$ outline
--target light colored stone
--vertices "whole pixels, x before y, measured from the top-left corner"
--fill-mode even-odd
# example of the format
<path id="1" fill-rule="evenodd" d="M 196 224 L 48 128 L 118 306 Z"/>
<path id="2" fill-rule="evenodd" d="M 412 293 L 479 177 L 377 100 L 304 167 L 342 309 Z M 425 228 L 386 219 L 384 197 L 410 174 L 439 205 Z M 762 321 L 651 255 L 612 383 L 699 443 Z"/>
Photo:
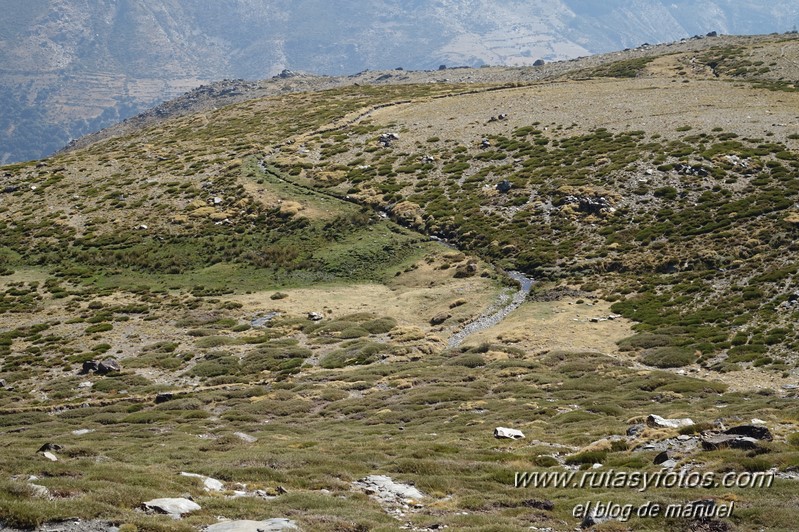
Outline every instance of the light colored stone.
<path id="1" fill-rule="evenodd" d="M 413 486 L 396 482 L 390 477 L 383 475 L 371 475 L 352 484 L 369 494 L 374 496 L 384 502 L 395 503 L 404 503 L 417 500 L 424 498 L 424 494 Z"/>
<path id="2" fill-rule="evenodd" d="M 58 461 L 58 458 L 52 453 L 48 451 L 46 451 L 42 453 L 44 457 L 51 461 L 55 462 Z"/>
<path id="3" fill-rule="evenodd" d="M 695 423 L 689 418 L 673 419 L 668 419 L 651 413 L 647 418 L 646 422 L 650 427 L 667 428 L 679 428 L 692 425 Z"/>
<path id="4" fill-rule="evenodd" d="M 197 503 L 185 498 L 160 498 L 144 502 L 143 505 L 146 509 L 157 512 L 167 514 L 177 519 L 185 514 L 200 510 L 201 508 Z"/>
<path id="5" fill-rule="evenodd" d="M 262 521 L 241 520 L 231 521 L 225 521 L 211 525 L 206 528 L 206 532 L 278 532 L 286 530 L 300 530 L 294 521 L 283 518 L 274 518 Z"/>
<path id="6" fill-rule="evenodd" d="M 498 427 L 494 429 L 494 438 L 515 439 L 520 439 L 525 438 L 524 434 L 519 430 L 503 427 Z"/>
<path id="7" fill-rule="evenodd" d="M 248 434 L 241 432 L 234 432 L 234 435 L 241 439 L 242 440 L 248 443 L 252 443 L 257 442 L 258 438 Z"/>
<path id="8" fill-rule="evenodd" d="M 216 479 L 202 475 L 198 474 L 185 472 L 180 472 L 181 476 L 201 479 L 203 481 L 204 489 L 207 491 L 213 491 L 217 492 L 224 491 L 225 488 L 223 483 Z"/>

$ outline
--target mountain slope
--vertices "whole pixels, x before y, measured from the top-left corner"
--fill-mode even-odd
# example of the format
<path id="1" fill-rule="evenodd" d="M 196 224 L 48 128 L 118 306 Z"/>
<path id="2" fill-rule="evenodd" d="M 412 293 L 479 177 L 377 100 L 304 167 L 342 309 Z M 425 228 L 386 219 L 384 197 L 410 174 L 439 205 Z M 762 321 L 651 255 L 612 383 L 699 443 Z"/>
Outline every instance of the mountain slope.
<path id="1" fill-rule="evenodd" d="M 632 513 L 596 529 L 655 530 L 794 530 L 797 517 L 796 467 L 799 462 L 796 249 L 799 154 L 797 72 L 795 35 L 705 39 L 556 65 L 540 80 L 536 69 L 488 68 L 447 72 L 464 80 L 445 82 L 435 73 L 394 72 L 385 80 L 265 95 L 244 92 L 152 120 L 45 160 L 0 167 L 0 522 L 20 528 L 80 517 L 82 528 L 192 531 L 225 519 L 287 518 L 306 530 L 529 530 L 531 526 L 566 532 L 580 525 L 585 500 L 613 500 Z M 190 495 L 200 507 L 178 519 L 141 510 L 147 500 Z M 701 489 L 627 483 L 640 476 L 719 480 Z M 506 272 L 514 268 L 535 277 L 533 292 L 503 319 L 491 318 L 524 293 Z M 518 472 L 579 474 L 559 486 L 520 482 Z M 637 515 L 636 509 L 655 504 L 688 510 L 678 515 Z M 690 502 L 713 499 L 714 515 L 697 517 Z M 183 472 L 219 479 L 223 491 L 207 491 L 204 481 Z M 403 484 L 395 497 L 375 485 L 391 485 L 385 476 Z M 522 431 L 524 438 L 501 438 L 508 428 Z"/>
<path id="2" fill-rule="evenodd" d="M 128 117 L 204 83 L 225 78 L 259 79 L 274 75 L 286 68 L 325 74 L 349 74 L 366 69 L 410 68 L 434 69 L 441 65 L 529 65 L 539 59 L 550 61 L 637 46 L 644 42 L 665 42 L 712 31 L 728 33 L 765 33 L 789 30 L 797 21 L 799 8 L 790 0 L 762 3 L 737 1 L 673 2 L 646 0 L 600 3 L 562 0 L 556 2 L 482 1 L 347 2 L 256 0 L 226 0 L 212 3 L 183 1 L 118 3 L 95 0 L 40 0 L 22 3 L 8 0 L 0 4 L 6 14 L 0 26 L 0 95 L 5 111 L 0 118 L 0 163 L 31 159 L 54 152 L 68 141 Z"/>

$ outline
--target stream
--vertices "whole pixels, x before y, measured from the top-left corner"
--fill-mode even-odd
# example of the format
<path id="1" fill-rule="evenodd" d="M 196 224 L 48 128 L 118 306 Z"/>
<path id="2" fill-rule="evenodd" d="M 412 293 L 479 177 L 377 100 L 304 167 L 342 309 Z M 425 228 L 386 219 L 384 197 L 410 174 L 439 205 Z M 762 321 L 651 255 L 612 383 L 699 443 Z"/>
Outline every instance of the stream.
<path id="1" fill-rule="evenodd" d="M 448 339 L 448 347 L 453 348 L 458 346 L 470 335 L 498 324 L 509 314 L 523 303 L 530 291 L 533 284 L 533 280 L 520 272 L 510 271 L 507 275 L 520 283 L 520 288 L 507 303 L 508 297 L 505 293 L 500 298 L 499 309 L 495 310 L 497 305 L 493 305 L 487 311 L 455 333 Z M 312 189 L 303 185 L 299 185 L 283 177 L 278 173 L 267 167 L 264 159 L 260 159 L 258 163 L 259 169 L 266 175 L 271 175 L 282 182 L 308 191 L 314 194 L 326 196 L 341 201 L 345 201 L 359 205 L 363 204 L 348 196 L 343 198 L 329 193 Z M 461 251 L 458 247 L 447 240 L 437 236 L 430 236 L 430 238 L 452 249 Z M 401 223 L 393 218 L 389 210 L 372 206 L 383 217 L 391 219 L 397 223 Z"/>
<path id="2" fill-rule="evenodd" d="M 494 326 L 498 324 L 509 314 L 520 306 L 525 300 L 531 289 L 533 283 L 532 279 L 519 272 L 508 272 L 508 276 L 520 283 L 520 288 L 513 296 L 508 303 L 504 303 L 508 299 L 508 295 L 503 295 L 500 302 L 503 306 L 498 310 L 490 310 L 465 326 L 449 338 L 448 347 L 453 348 L 459 346 L 468 336 L 477 332 Z"/>

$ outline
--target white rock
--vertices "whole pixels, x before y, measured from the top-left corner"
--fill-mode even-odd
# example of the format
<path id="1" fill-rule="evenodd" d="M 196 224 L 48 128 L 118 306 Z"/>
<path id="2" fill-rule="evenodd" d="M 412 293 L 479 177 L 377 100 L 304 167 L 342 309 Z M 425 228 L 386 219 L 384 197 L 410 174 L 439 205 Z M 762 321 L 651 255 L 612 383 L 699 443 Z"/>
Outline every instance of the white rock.
<path id="1" fill-rule="evenodd" d="M 385 475 L 371 475 L 353 483 L 353 485 L 372 495 L 386 502 L 398 502 L 403 503 L 412 500 L 416 500 L 424 498 L 424 494 L 413 486 L 397 482 Z"/>
<path id="2" fill-rule="evenodd" d="M 58 461 L 58 458 L 52 453 L 48 451 L 46 451 L 42 453 L 44 457 L 51 461 L 55 462 Z"/>
<path id="3" fill-rule="evenodd" d="M 184 514 L 200 510 L 201 508 L 198 504 L 188 499 L 182 498 L 160 498 L 144 502 L 143 505 L 146 509 L 169 515 L 176 519 L 180 518 Z"/>
<path id="4" fill-rule="evenodd" d="M 766 423 L 765 421 L 757 418 L 753 418 L 750 422 L 754 425 L 765 425 Z"/>
<path id="5" fill-rule="evenodd" d="M 51 498 L 51 494 L 48 488 L 39 484 L 29 483 L 28 486 L 32 489 L 34 497 L 40 498 L 47 499 Z"/>
<path id="6" fill-rule="evenodd" d="M 225 521 L 211 525 L 206 528 L 206 532 L 278 532 L 286 530 L 298 530 L 299 528 L 295 522 L 284 518 L 275 518 L 262 521 L 241 520 L 231 521 Z"/>
<path id="7" fill-rule="evenodd" d="M 181 476 L 201 479 L 203 481 L 204 489 L 207 491 L 224 491 L 225 488 L 223 483 L 216 479 L 202 475 L 198 474 L 185 472 L 180 472 Z"/>
<path id="8" fill-rule="evenodd" d="M 693 425 L 694 423 L 690 418 L 672 419 L 667 419 L 657 415 L 651 414 L 647 417 L 646 424 L 651 427 L 668 428 L 680 428 L 686 426 Z"/>
<path id="9" fill-rule="evenodd" d="M 94 429 L 78 429 L 72 431 L 72 434 L 77 436 L 81 436 L 89 433 L 94 432 Z"/>
<path id="10" fill-rule="evenodd" d="M 502 427 L 498 427 L 494 429 L 494 438 L 520 439 L 525 438 L 524 434 L 521 431 L 514 429 Z"/>

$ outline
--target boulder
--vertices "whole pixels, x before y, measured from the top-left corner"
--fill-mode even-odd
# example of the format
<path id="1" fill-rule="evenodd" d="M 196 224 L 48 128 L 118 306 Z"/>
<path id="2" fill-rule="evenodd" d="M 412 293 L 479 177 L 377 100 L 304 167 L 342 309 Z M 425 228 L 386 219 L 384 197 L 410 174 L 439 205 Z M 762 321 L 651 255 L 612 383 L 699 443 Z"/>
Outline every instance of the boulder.
<path id="1" fill-rule="evenodd" d="M 143 503 L 144 509 L 153 512 L 167 514 L 176 519 L 178 519 L 185 514 L 200 510 L 201 508 L 197 503 L 185 498 L 158 498 Z"/>
<path id="2" fill-rule="evenodd" d="M 173 394 L 168 392 L 161 392 L 163 393 L 158 393 L 155 398 L 155 402 L 156 404 L 160 404 L 169 401 L 173 399 Z"/>
<path id="3" fill-rule="evenodd" d="M 533 64 L 534 67 L 539 67 L 544 65 L 545 63 L 546 62 L 542 59 L 537 59 Z"/>
<path id="4" fill-rule="evenodd" d="M 672 419 L 667 419 L 657 415 L 651 414 L 646 418 L 646 424 L 651 427 L 662 428 L 679 428 L 695 424 L 690 418 Z"/>
<path id="5" fill-rule="evenodd" d="M 294 521 L 283 518 L 274 518 L 262 521 L 241 520 L 231 521 L 225 521 L 208 526 L 204 532 L 277 532 L 287 530 L 299 530 L 298 526 Z"/>
<path id="6" fill-rule="evenodd" d="M 116 360 L 110 359 L 106 359 L 98 364 L 96 372 L 99 374 L 106 374 L 114 372 L 118 372 L 122 369 L 120 364 Z"/>
<path id="7" fill-rule="evenodd" d="M 762 440 L 772 441 L 773 437 L 769 429 L 763 426 L 751 425 L 741 425 L 743 426 L 738 426 L 728 429 L 723 433 L 730 435 L 737 435 Z"/>
<path id="8" fill-rule="evenodd" d="M 669 455 L 667 451 L 663 451 L 654 457 L 653 462 L 655 465 L 659 465 L 664 463 L 670 460 L 670 459 Z"/>
<path id="9" fill-rule="evenodd" d="M 307 316 L 308 319 L 312 321 L 320 321 L 324 319 L 324 315 L 318 312 L 309 312 Z"/>
<path id="10" fill-rule="evenodd" d="M 702 449 L 710 451 L 723 449 L 727 448 L 743 450 L 757 450 L 761 449 L 758 440 L 750 437 L 726 434 L 720 434 L 716 435 L 711 435 L 703 437 L 702 442 Z"/>
<path id="11" fill-rule="evenodd" d="M 506 193 L 511 190 L 512 186 L 511 183 L 507 180 L 501 180 L 496 186 L 496 190 L 500 192 L 501 193 Z"/>
<path id="12" fill-rule="evenodd" d="M 524 434 L 520 431 L 515 429 L 502 427 L 498 427 L 494 429 L 494 437 L 500 439 L 520 439 L 525 438 Z"/>
<path id="13" fill-rule="evenodd" d="M 53 462 L 59 461 L 58 460 L 58 458 L 52 453 L 48 451 L 44 452 L 43 451 L 42 455 L 49 460 Z"/>
<path id="14" fill-rule="evenodd" d="M 49 443 L 44 444 L 39 448 L 37 452 L 44 453 L 42 452 L 51 451 L 60 451 L 64 448 L 61 445 L 47 442 Z"/>
<path id="15" fill-rule="evenodd" d="M 93 371 L 97 372 L 98 366 L 98 362 L 93 360 L 88 361 L 83 361 L 82 368 L 80 374 L 87 374 Z"/>

